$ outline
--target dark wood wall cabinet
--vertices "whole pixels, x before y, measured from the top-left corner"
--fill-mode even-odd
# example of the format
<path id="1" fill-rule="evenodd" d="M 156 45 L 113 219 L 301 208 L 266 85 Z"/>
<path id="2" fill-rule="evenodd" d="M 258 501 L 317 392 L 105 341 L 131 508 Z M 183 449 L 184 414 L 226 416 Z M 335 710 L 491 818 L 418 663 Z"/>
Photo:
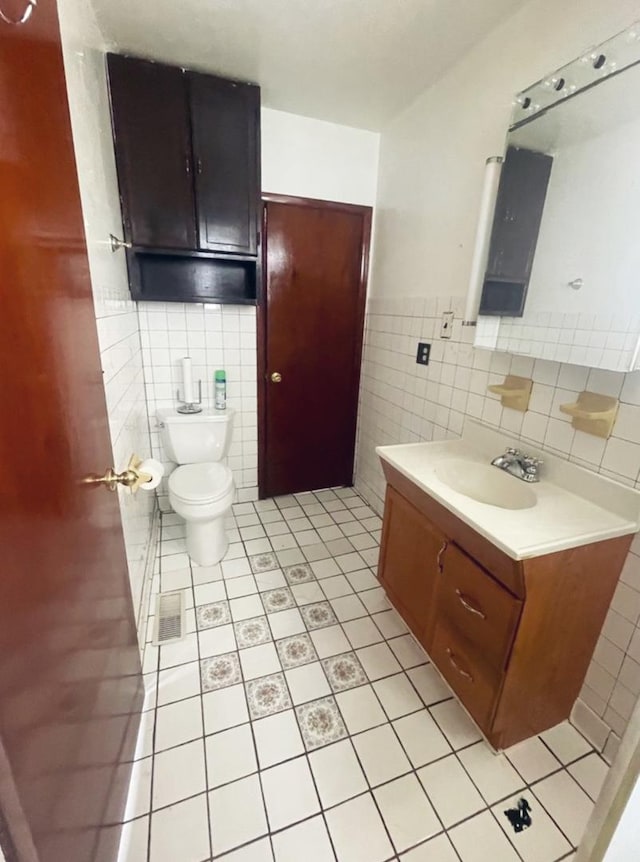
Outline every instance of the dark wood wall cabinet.
<path id="1" fill-rule="evenodd" d="M 483 315 L 512 316 L 522 316 L 536 248 L 553 161 L 552 156 L 546 154 L 512 146 L 508 148 L 501 175 L 495 210 L 485 279 L 479 312 Z"/>
<path id="2" fill-rule="evenodd" d="M 626 536 L 520 561 L 514 560 L 468 526 L 387 463 L 382 462 L 388 483 L 378 574 L 389 597 L 458 698 L 495 749 L 503 749 L 567 720 L 580 690 L 633 536 Z"/>
<path id="3" fill-rule="evenodd" d="M 132 246 L 127 251 L 131 295 L 138 300 L 255 303 L 258 283 L 260 212 L 260 87 L 122 55 L 107 54 L 113 132 L 123 220 L 124 240 Z"/>

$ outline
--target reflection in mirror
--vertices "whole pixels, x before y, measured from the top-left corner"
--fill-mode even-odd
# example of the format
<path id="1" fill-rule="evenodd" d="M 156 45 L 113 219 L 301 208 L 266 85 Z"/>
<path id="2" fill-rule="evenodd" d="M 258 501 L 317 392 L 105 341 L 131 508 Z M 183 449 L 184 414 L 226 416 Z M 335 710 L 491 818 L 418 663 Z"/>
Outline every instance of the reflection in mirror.
<path id="1" fill-rule="evenodd" d="M 625 371 L 636 368 L 640 327 L 640 98 L 640 65 L 635 65 L 609 76 L 511 127 L 496 205 L 475 345 L 593 367 Z"/>

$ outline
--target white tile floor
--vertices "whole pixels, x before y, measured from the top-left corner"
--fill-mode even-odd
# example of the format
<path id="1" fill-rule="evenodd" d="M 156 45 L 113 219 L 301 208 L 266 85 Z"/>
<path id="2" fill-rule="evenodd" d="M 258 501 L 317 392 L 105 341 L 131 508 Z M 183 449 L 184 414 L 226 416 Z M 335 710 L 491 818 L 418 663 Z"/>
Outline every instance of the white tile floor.
<path id="1" fill-rule="evenodd" d="M 148 644 L 144 666 L 148 691 L 119 862 L 201 862 L 221 858 L 230 862 L 461 862 L 553 862 L 573 856 L 608 766 L 575 729 L 567 723 L 498 755 L 491 752 L 387 600 L 375 577 L 381 522 L 350 488 L 236 505 L 229 526 L 231 546 L 221 566 L 191 567 L 185 551 L 183 526 L 176 515 L 163 516 L 161 549 L 154 591 L 185 589 L 189 632 L 184 641 L 158 649 Z M 516 834 L 504 813 L 523 797 L 530 803 L 532 826 Z"/>

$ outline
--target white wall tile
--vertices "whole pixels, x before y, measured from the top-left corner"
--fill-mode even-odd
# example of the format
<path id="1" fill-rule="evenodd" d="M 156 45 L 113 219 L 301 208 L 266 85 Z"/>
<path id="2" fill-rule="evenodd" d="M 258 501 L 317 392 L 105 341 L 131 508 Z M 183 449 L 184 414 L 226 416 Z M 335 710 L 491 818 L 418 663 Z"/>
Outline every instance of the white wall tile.
<path id="1" fill-rule="evenodd" d="M 130 297 L 124 252 L 112 253 L 108 241 L 109 233 L 121 236 L 122 228 L 113 150 L 104 57 L 99 47 L 101 37 L 95 32 L 95 43 L 88 44 L 87 38 L 94 28 L 89 7 L 60 1 L 59 10 L 65 69 L 96 319 L 115 469 L 124 469 L 133 452 L 144 458 L 152 454 L 146 405 L 141 344 L 136 306 Z M 119 489 L 119 498 L 133 601 L 141 633 L 146 626 L 140 609 L 149 603 L 144 601 L 146 562 L 154 533 L 152 529 L 155 500 L 155 494 L 141 492 L 134 497 L 124 489 Z"/>

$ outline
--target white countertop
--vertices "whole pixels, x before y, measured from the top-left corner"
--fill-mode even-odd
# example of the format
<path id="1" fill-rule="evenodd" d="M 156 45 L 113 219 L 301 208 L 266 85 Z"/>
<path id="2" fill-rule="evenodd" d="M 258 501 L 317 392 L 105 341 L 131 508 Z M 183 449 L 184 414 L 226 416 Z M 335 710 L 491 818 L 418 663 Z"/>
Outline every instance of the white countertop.
<path id="1" fill-rule="evenodd" d="M 462 439 L 377 447 L 378 455 L 447 509 L 514 559 L 520 560 L 637 532 L 640 528 L 640 492 L 634 490 L 548 453 L 540 451 L 468 418 Z M 509 477 L 532 490 L 538 499 L 532 508 L 511 510 L 480 502 L 454 490 L 438 477 L 437 472 L 447 461 L 460 460 L 486 464 L 510 446 L 544 459 L 538 483 L 526 483 L 515 477 Z"/>

